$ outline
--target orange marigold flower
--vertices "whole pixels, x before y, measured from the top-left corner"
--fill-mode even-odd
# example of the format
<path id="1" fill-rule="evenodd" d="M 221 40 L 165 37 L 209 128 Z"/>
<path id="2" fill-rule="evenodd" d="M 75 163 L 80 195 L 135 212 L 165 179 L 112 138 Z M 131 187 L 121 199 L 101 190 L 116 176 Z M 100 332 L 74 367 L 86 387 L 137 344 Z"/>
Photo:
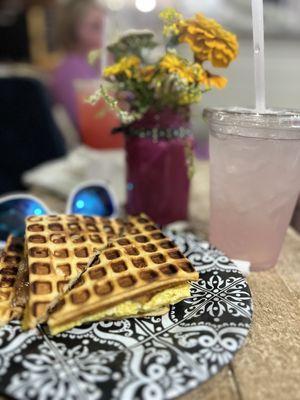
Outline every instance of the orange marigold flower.
<path id="1" fill-rule="evenodd" d="M 150 82 L 154 75 L 156 71 L 156 67 L 153 65 L 149 65 L 142 67 L 140 70 L 140 77 L 142 81 L 146 82 Z"/>
<path id="2" fill-rule="evenodd" d="M 206 61 L 210 61 L 214 67 L 227 67 L 231 61 L 232 61 L 237 57 L 238 51 L 238 42 L 236 37 L 237 36 L 226 30 L 214 20 L 206 18 L 202 13 L 197 13 L 195 17 L 187 20 L 185 25 L 182 26 L 182 29 L 179 35 L 179 41 L 188 43 L 195 55 L 195 60 L 200 63 Z"/>
<path id="3" fill-rule="evenodd" d="M 213 74 L 206 70 L 204 70 L 203 79 L 202 81 L 205 86 L 209 88 L 214 87 L 215 87 L 218 89 L 222 89 L 226 86 L 228 81 L 225 77 Z"/>

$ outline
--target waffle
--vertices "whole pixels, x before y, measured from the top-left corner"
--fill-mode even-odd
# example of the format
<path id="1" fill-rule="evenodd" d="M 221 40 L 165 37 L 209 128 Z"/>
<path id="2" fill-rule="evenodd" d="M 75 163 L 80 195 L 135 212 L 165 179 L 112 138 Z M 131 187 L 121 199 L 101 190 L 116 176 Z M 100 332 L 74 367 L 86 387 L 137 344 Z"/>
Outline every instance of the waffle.
<path id="1" fill-rule="evenodd" d="M 23 253 L 23 258 L 21 262 L 20 262 L 18 266 L 18 270 L 15 281 L 14 290 L 14 296 L 12 301 L 12 305 L 15 307 L 20 307 L 24 310 L 27 304 L 29 296 L 29 281 L 28 264 L 25 256 Z"/>
<path id="2" fill-rule="evenodd" d="M 48 325 L 52 335 L 88 321 L 108 319 L 107 309 L 115 316 L 115 307 L 124 305 L 124 309 L 120 313 L 122 317 L 126 316 L 126 306 L 130 311 L 132 303 L 127 302 L 134 302 L 134 315 L 136 315 L 137 304 L 149 305 L 148 309 L 142 308 L 143 314 L 155 311 L 159 308 L 173 304 L 189 296 L 189 286 L 186 282 L 200 279 L 199 275 L 179 250 L 155 225 L 151 224 L 144 227 L 144 231 L 139 234 L 131 235 L 113 240 L 94 260 L 92 266 L 85 271 L 75 285 L 57 301 L 50 313 L 48 320 Z M 128 315 L 133 314 L 128 310 Z M 165 296 L 165 303 L 162 302 Z"/>
<path id="3" fill-rule="evenodd" d="M 146 226 L 154 227 L 148 218 L 142 216 L 125 219 L 110 219 L 77 215 L 52 215 L 50 216 L 29 217 L 26 222 L 26 250 L 28 258 L 29 274 L 29 298 L 23 321 L 23 329 L 34 328 L 38 322 L 43 321 L 47 309 L 50 304 L 59 294 L 64 292 L 70 283 L 87 268 L 88 263 L 95 251 L 103 249 L 112 238 L 120 236 L 124 232 L 132 234 L 139 234 Z"/>
<path id="4" fill-rule="evenodd" d="M 15 294 L 15 283 L 18 267 L 24 256 L 24 241 L 23 239 L 10 236 L 7 241 L 5 248 L 0 257 L 0 326 L 4 325 L 13 319 L 17 319 L 21 317 L 23 309 L 20 307 L 15 307 L 11 304 Z"/>

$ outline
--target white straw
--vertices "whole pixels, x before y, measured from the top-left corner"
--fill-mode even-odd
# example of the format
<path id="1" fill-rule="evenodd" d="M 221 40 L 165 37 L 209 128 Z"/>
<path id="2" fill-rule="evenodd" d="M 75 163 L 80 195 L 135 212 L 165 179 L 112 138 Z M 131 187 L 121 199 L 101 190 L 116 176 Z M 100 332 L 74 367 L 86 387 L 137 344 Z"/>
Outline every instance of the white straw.
<path id="1" fill-rule="evenodd" d="M 263 7 L 263 0 L 251 0 L 252 4 L 253 35 L 254 57 L 255 86 L 256 110 L 257 112 L 261 113 L 265 112 L 265 74 L 264 51 L 264 30 Z"/>

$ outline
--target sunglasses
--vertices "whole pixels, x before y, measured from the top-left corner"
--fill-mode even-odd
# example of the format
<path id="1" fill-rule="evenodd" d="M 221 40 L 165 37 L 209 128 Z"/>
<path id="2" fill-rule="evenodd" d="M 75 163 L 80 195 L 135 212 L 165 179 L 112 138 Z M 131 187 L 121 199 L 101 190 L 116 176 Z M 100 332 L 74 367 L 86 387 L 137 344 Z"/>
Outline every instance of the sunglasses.
<path id="1" fill-rule="evenodd" d="M 119 210 L 114 193 L 104 181 L 88 181 L 75 187 L 70 194 L 67 202 L 66 213 L 68 214 L 72 214 L 93 215 L 107 217 L 115 217 L 118 213 Z"/>
<path id="2" fill-rule="evenodd" d="M 93 181 L 89 181 L 75 187 L 69 196 L 66 209 L 66 214 L 72 214 L 93 215 L 107 217 L 113 217 L 118 215 L 118 208 L 114 194 L 105 182 Z M 10 234 L 19 237 L 24 235 L 25 231 L 25 221 L 26 217 L 33 215 L 37 216 L 42 215 L 51 214 L 49 208 L 39 199 L 33 196 L 26 194 L 14 194 L 0 198 L 0 241 L 5 241 Z"/>

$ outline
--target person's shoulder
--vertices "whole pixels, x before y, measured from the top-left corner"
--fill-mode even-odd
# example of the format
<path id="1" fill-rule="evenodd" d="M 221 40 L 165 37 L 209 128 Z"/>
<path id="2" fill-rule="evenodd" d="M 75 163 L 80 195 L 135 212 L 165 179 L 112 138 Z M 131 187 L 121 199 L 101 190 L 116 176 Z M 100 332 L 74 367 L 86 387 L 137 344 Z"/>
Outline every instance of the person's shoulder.
<path id="1" fill-rule="evenodd" d="M 86 64 L 87 62 L 86 58 L 81 55 L 74 53 L 68 53 L 70 54 L 66 54 L 62 59 L 57 68 L 60 69 L 77 66 L 79 65 Z"/>
<path id="2" fill-rule="evenodd" d="M 57 66 L 54 72 L 54 75 L 60 77 L 58 76 L 64 75 L 62 76 L 76 74 L 77 71 L 79 71 L 86 66 L 87 62 L 82 56 L 75 54 L 71 53 L 64 56 L 60 62 Z"/>

